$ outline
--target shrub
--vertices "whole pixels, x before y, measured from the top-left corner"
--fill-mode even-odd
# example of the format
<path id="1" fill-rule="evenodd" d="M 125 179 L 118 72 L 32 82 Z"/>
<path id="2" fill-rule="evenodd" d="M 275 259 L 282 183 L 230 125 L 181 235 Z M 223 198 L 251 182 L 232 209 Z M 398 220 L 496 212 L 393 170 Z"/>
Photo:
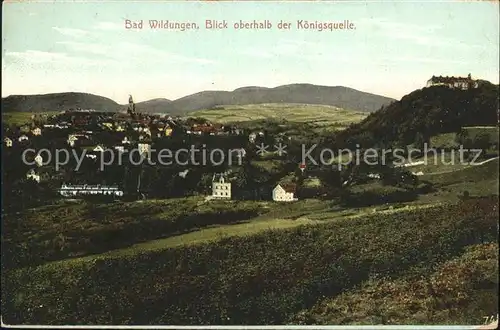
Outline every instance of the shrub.
<path id="1" fill-rule="evenodd" d="M 344 206 L 358 207 L 382 204 L 412 201 L 417 198 L 417 194 L 415 191 L 391 186 L 366 185 L 353 188 L 342 195 L 341 201 Z"/>

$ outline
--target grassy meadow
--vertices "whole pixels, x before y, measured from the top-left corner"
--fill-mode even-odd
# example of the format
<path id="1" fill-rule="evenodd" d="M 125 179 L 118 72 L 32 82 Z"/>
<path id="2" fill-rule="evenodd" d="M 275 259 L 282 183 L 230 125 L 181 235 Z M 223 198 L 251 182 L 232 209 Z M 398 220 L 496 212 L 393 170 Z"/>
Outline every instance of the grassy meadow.
<path id="1" fill-rule="evenodd" d="M 461 128 L 467 135 L 469 137 L 473 139 L 478 136 L 484 134 L 482 135 L 487 135 L 492 143 L 494 143 L 498 144 L 499 138 L 499 127 L 495 126 L 470 126 L 466 127 Z"/>
<path id="2" fill-rule="evenodd" d="M 331 106 L 321 105 L 293 104 L 253 104 L 249 105 L 234 105 L 222 106 L 215 109 L 202 110 L 191 113 L 190 117 L 202 117 L 214 122 L 228 123 L 232 123 L 252 121 L 267 119 L 281 120 L 298 123 L 308 123 L 318 129 L 341 129 L 347 127 L 349 124 L 360 121 L 366 117 L 366 113 L 351 110 L 347 110 Z"/>
<path id="3" fill-rule="evenodd" d="M 465 126 L 467 127 L 462 127 L 461 132 L 466 138 L 473 140 L 477 138 L 482 135 L 487 136 L 489 140 L 492 144 L 498 144 L 499 138 L 499 128 L 495 126 Z M 459 134 L 455 133 L 443 133 L 434 136 L 430 138 L 430 143 L 431 147 L 436 148 L 458 148 L 460 143 L 459 140 Z"/>

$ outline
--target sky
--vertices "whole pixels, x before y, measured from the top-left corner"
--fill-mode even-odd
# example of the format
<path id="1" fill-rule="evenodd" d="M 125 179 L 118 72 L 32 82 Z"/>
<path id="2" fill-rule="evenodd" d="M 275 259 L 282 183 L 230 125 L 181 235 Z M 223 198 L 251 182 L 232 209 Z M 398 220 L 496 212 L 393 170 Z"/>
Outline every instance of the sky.
<path id="1" fill-rule="evenodd" d="M 38 94 L 64 92 L 86 92 L 108 97 L 122 104 L 128 102 L 128 95 L 132 94 L 136 102 L 156 98 L 175 99 L 204 90 L 232 90 L 246 86 L 274 87 L 285 84 L 306 83 L 330 86 L 345 86 L 398 99 L 416 89 L 422 88 L 432 75 L 471 76 L 498 84 L 499 70 L 499 23 L 498 2 L 430 1 L 399 1 L 276 2 L 266 1 L 213 2 L 168 1 L 158 2 L 107 1 L 35 2 L 4 1 L 2 15 L 2 97 L 14 94 Z M 355 24 L 354 30 L 315 31 L 297 29 L 297 20 L 329 22 L 349 21 Z M 199 30 L 174 31 L 149 29 L 148 21 L 154 19 L 198 23 Z M 231 27 L 234 22 L 268 19 L 274 26 L 268 30 L 237 30 Z M 205 29 L 205 20 L 227 20 L 229 29 L 215 30 Z M 126 19 L 137 21 L 143 20 L 143 29 L 125 29 Z M 277 23 L 281 20 L 292 23 L 290 30 L 278 30 Z"/>

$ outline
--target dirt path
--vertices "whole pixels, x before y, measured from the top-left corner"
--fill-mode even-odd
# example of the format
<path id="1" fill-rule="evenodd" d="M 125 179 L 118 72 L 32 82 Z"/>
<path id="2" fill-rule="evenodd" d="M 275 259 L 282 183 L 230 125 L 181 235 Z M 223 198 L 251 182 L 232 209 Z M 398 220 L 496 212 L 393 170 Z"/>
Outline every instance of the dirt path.
<path id="1" fill-rule="evenodd" d="M 499 156 L 485 160 L 481 162 L 474 163 L 470 163 L 469 166 L 477 166 L 485 164 L 500 158 L 500 156 Z M 423 172 L 424 173 L 419 175 L 432 175 L 449 173 L 457 171 L 458 170 L 449 170 L 447 171 L 431 172 L 427 173 Z"/>

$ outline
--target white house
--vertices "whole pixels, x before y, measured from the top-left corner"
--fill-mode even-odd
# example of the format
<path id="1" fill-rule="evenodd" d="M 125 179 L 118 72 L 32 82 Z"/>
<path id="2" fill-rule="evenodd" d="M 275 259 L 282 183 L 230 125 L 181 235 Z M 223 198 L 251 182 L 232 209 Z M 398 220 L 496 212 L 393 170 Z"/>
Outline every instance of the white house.
<path id="1" fill-rule="evenodd" d="M 145 141 L 150 140 L 151 136 L 149 133 L 149 135 L 144 132 L 141 132 L 139 135 L 139 141 Z"/>
<path id="2" fill-rule="evenodd" d="M 41 155 L 39 153 L 34 159 L 36 165 L 39 167 L 43 165 L 43 159 Z"/>
<path id="3" fill-rule="evenodd" d="M 11 139 L 7 137 L 5 139 L 4 137 L 4 142 L 6 147 L 11 147 L 13 146 L 13 142 L 12 139 Z"/>
<path id="4" fill-rule="evenodd" d="M 74 147 L 76 142 L 77 141 L 82 138 L 87 138 L 89 137 L 83 134 L 69 134 L 68 136 L 67 143 L 72 147 Z"/>
<path id="5" fill-rule="evenodd" d="M 129 137 L 124 137 L 122 141 L 122 144 L 130 144 L 131 143 L 130 139 L 127 138 Z"/>
<path id="6" fill-rule="evenodd" d="M 244 148 L 240 148 L 238 149 L 232 150 L 237 152 L 237 156 L 240 158 L 241 158 L 245 157 L 247 153 L 246 154 L 246 150 Z"/>
<path id="7" fill-rule="evenodd" d="M 65 129 L 69 128 L 70 125 L 71 127 L 71 123 L 63 122 L 61 122 L 55 125 L 55 127 L 59 129 Z"/>
<path id="8" fill-rule="evenodd" d="M 19 137 L 18 140 L 20 142 L 27 141 L 30 139 L 25 135 L 23 135 Z"/>
<path id="9" fill-rule="evenodd" d="M 40 136 L 42 133 L 40 128 L 37 127 L 32 130 L 32 134 L 35 136 Z"/>
<path id="10" fill-rule="evenodd" d="M 107 129 L 113 129 L 113 123 L 109 122 L 102 122 L 101 121 L 100 126 Z"/>
<path id="11" fill-rule="evenodd" d="M 67 143 L 72 147 L 74 147 L 75 143 L 78 139 L 78 137 L 74 135 L 70 135 L 68 138 Z"/>
<path id="12" fill-rule="evenodd" d="M 34 169 L 29 170 L 26 176 L 27 179 L 32 179 L 36 181 L 36 182 L 40 182 L 40 175 L 36 173 Z"/>
<path id="13" fill-rule="evenodd" d="M 273 189 L 272 196 L 274 201 L 285 202 L 295 201 L 299 199 L 294 197 L 294 196 L 296 192 L 296 185 L 292 184 L 283 185 L 279 184 Z"/>
<path id="14" fill-rule="evenodd" d="M 151 159 L 151 145 L 148 143 L 138 143 L 138 149 L 141 156 L 147 158 L 147 159 Z"/>
<path id="15" fill-rule="evenodd" d="M 98 145 L 92 150 L 95 152 L 102 152 L 100 153 L 104 152 L 104 150 L 103 146 L 99 145 Z"/>
<path id="16" fill-rule="evenodd" d="M 255 142 L 257 135 L 256 133 L 250 133 L 249 136 L 249 142 L 251 143 L 255 143 Z"/>
<path id="17" fill-rule="evenodd" d="M 225 180 L 222 174 L 216 175 L 214 174 L 212 182 L 212 197 L 216 198 L 220 198 L 231 199 L 231 183 L 229 182 L 225 182 Z"/>

